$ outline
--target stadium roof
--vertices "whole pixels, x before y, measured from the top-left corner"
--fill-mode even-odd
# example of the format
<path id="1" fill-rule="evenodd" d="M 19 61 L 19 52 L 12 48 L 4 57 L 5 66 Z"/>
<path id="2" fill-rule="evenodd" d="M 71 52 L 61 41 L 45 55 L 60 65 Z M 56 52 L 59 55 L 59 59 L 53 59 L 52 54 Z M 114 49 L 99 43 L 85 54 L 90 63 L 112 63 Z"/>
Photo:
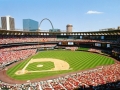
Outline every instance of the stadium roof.
<path id="1" fill-rule="evenodd" d="M 102 31 L 95 31 L 81 32 L 37 32 L 23 31 L 18 31 L 12 30 L 14 31 L 10 30 L 9 31 L 7 30 L 0 30 L 0 34 L 3 35 L 120 35 L 120 30 L 116 30 Z"/>

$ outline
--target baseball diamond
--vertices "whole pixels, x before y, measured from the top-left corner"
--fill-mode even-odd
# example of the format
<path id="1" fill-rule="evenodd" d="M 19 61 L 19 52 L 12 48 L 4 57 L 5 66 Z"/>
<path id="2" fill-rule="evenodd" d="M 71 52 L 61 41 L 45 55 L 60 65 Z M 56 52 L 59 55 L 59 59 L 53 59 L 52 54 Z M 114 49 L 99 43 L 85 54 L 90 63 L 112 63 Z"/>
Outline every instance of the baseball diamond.
<path id="1" fill-rule="evenodd" d="M 31 80 L 37 78 L 41 78 L 49 76 L 52 76 L 65 73 L 78 71 L 79 70 L 83 70 L 91 68 L 94 68 L 98 66 L 102 66 L 112 64 L 114 63 L 114 60 L 105 56 L 93 53 L 87 52 L 80 51 L 82 52 L 75 51 L 61 50 L 58 51 L 56 50 L 54 51 L 45 51 L 39 52 L 35 55 L 31 57 L 31 58 L 22 62 L 11 68 L 7 70 L 7 74 L 11 77 L 15 79 L 22 80 Z M 42 65 L 42 67 L 37 67 L 37 65 Z"/>

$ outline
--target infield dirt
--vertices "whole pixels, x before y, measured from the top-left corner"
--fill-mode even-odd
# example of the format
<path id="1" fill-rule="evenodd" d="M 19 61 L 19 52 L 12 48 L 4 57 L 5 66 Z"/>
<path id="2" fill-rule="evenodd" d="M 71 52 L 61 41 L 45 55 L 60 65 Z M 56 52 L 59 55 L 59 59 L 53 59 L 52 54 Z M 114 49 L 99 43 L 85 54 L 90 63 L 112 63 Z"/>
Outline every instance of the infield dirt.
<path id="1" fill-rule="evenodd" d="M 70 70 L 70 66 L 69 65 L 66 61 L 57 59 L 49 58 L 43 58 L 39 59 L 31 59 L 25 66 L 22 70 L 19 70 L 14 74 L 19 75 L 20 75 L 33 72 L 42 72 L 53 71 L 66 70 Z M 52 68 L 51 70 L 47 70 L 33 71 L 29 71 L 25 69 L 27 68 L 29 64 L 36 62 L 48 62 L 49 61 L 54 63 L 54 68 Z M 36 67 L 37 67 L 37 66 L 36 65 Z"/>

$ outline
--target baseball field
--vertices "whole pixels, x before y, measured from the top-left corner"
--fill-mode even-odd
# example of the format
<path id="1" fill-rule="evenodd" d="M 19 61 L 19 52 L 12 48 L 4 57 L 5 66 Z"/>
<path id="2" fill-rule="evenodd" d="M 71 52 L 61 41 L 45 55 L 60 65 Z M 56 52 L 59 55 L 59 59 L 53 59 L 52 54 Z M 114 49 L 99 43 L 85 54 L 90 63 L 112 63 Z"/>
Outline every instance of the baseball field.
<path id="1" fill-rule="evenodd" d="M 112 58 L 94 53 L 79 51 L 74 51 L 58 50 L 55 50 L 51 51 L 41 51 L 39 52 L 35 55 L 25 60 L 24 60 L 18 64 L 12 67 L 7 70 L 7 75 L 17 80 L 31 80 L 33 79 L 46 77 L 51 76 L 57 75 L 65 73 L 78 71 L 83 70 L 89 69 L 90 68 L 94 68 L 98 66 L 113 64 L 114 63 L 114 59 L 113 61 Z"/>

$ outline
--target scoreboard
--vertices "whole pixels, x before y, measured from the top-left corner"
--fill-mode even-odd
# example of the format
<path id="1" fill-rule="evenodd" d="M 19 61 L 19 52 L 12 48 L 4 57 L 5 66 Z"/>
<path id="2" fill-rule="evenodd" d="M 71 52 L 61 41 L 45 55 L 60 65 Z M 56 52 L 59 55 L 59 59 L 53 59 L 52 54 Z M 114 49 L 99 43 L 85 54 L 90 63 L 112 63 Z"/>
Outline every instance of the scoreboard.
<path id="1" fill-rule="evenodd" d="M 74 42 L 68 42 L 64 41 L 62 42 L 58 42 L 59 45 L 74 45 Z"/>
<path id="2" fill-rule="evenodd" d="M 107 43 L 95 43 L 95 46 L 98 47 L 107 48 L 111 48 L 111 44 Z"/>
<path id="3" fill-rule="evenodd" d="M 68 42 L 62 42 L 62 45 L 68 45 Z"/>

